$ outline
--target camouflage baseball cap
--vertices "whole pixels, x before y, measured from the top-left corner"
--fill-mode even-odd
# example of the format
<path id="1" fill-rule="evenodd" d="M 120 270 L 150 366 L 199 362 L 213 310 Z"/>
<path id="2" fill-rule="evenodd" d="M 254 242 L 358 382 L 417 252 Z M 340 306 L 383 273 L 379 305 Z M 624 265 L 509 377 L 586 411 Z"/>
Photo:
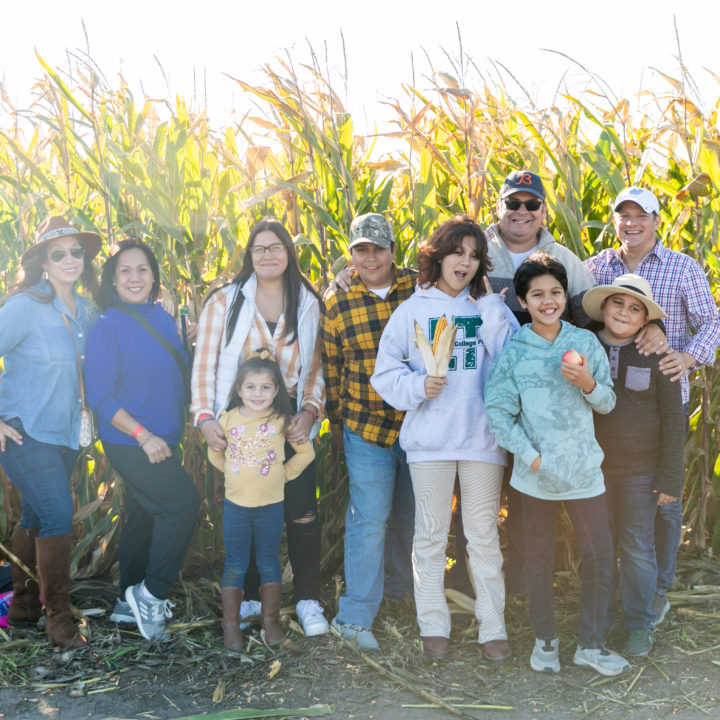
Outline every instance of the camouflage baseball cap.
<path id="1" fill-rule="evenodd" d="M 394 242 L 394 237 L 392 228 L 390 224 L 381 214 L 375 213 L 368 213 L 357 217 L 352 221 L 350 229 L 350 242 L 348 249 L 362 242 L 369 242 L 374 244 L 381 248 L 386 249 L 390 248 Z"/>

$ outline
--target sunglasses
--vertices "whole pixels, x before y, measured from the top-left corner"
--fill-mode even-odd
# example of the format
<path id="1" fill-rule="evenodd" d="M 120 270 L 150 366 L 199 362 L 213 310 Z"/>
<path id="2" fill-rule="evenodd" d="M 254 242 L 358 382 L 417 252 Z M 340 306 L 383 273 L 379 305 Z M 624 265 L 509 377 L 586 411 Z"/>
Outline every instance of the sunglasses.
<path id="1" fill-rule="evenodd" d="M 536 211 L 543 205 L 543 201 L 538 199 L 522 200 L 507 198 L 504 201 L 505 206 L 508 210 L 513 211 L 517 210 L 523 205 L 526 209 L 526 210 L 531 212 Z"/>
<path id="2" fill-rule="evenodd" d="M 77 259 L 83 258 L 85 254 L 85 249 L 82 247 L 73 247 L 68 249 L 56 248 L 48 253 L 48 258 L 53 262 L 58 263 L 64 260 L 68 252 L 72 258 Z"/>

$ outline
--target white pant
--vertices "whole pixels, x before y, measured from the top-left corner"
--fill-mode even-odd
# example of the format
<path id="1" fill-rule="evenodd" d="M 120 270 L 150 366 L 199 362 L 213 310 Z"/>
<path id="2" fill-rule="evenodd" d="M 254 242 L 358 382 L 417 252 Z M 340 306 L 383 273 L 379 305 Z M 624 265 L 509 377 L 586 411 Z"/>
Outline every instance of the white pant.
<path id="1" fill-rule="evenodd" d="M 413 548 L 414 591 L 420 635 L 450 637 L 450 614 L 444 592 L 447 541 L 451 520 L 452 497 L 456 474 L 460 480 L 462 514 L 470 566 L 476 590 L 475 614 L 480 624 L 478 642 L 482 644 L 491 640 L 507 639 L 504 616 L 505 592 L 497 526 L 500 497 L 504 469 L 501 465 L 470 461 L 429 461 L 409 464 L 415 497 L 415 529 Z"/>

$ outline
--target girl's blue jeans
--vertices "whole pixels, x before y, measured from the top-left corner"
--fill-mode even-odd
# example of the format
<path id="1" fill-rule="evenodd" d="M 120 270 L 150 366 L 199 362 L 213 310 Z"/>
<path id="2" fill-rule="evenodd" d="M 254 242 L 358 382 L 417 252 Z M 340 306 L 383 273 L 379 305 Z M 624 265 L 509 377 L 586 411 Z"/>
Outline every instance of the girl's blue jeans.
<path id="1" fill-rule="evenodd" d="M 282 573 L 279 557 L 280 544 L 284 518 L 282 501 L 269 505 L 257 507 L 243 507 L 225 499 L 224 504 L 223 527 L 225 550 L 225 563 L 222 581 L 222 586 L 243 588 L 250 559 L 251 547 L 254 543 L 256 565 L 260 576 L 260 585 L 282 581 Z"/>

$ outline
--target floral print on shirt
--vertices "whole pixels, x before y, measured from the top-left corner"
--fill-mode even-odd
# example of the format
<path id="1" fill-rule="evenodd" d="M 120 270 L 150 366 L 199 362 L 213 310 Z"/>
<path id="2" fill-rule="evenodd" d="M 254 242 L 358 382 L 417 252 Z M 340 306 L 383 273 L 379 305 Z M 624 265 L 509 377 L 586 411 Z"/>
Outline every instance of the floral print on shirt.
<path id="1" fill-rule="evenodd" d="M 232 427 L 228 432 L 228 447 L 227 451 L 230 461 L 230 465 L 233 472 L 239 472 L 241 467 L 249 467 L 258 468 L 260 475 L 267 476 L 273 463 L 277 458 L 276 452 L 270 448 L 270 439 L 278 433 L 275 424 L 261 423 L 252 436 L 246 436 L 246 427 L 242 425 Z"/>

